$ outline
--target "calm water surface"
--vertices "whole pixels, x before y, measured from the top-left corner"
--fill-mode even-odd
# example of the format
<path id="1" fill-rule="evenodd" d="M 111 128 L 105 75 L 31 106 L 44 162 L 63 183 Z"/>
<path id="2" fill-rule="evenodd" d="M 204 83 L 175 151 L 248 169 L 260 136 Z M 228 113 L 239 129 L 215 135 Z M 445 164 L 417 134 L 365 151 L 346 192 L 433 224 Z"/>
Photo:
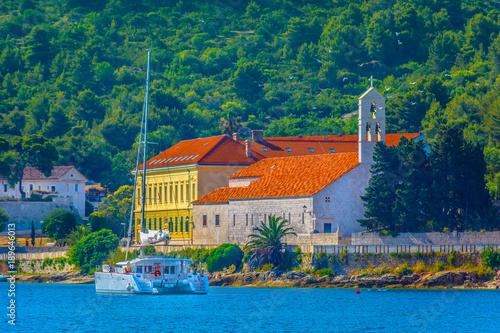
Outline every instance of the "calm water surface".
<path id="1" fill-rule="evenodd" d="M 391 290 L 386 292 L 361 290 L 361 294 L 356 295 L 352 289 L 287 289 L 211 287 L 208 295 L 167 295 L 155 296 L 133 295 L 96 295 L 94 285 L 37 284 L 16 283 L 17 324 L 14 328 L 6 323 L 7 305 L 7 283 L 0 283 L 0 296 L 3 310 L 0 332 L 190 332 L 414 332 L 500 332 L 500 291 L 478 290 Z"/>

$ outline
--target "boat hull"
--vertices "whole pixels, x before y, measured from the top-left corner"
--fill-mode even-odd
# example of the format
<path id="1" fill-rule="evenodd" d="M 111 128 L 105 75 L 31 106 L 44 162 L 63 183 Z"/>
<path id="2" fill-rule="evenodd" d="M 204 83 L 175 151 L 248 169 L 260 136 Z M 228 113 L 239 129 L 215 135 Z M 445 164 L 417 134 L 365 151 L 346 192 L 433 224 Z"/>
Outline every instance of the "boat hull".
<path id="1" fill-rule="evenodd" d="M 161 280 L 151 280 L 141 279 L 131 274 L 95 272 L 95 285 L 97 293 L 116 294 L 207 294 L 209 283 L 207 276 L 192 276 L 182 280 L 173 281 Z"/>

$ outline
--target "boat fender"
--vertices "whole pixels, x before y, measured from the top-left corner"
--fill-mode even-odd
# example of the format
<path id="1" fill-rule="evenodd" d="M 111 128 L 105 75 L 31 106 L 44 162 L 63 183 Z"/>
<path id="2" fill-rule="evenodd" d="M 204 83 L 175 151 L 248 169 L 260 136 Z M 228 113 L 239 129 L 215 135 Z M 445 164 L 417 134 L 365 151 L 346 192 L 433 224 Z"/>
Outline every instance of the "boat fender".
<path id="1" fill-rule="evenodd" d="M 131 268 L 129 267 L 125 267 L 125 271 L 126 273 L 130 273 L 131 272 Z"/>
<path id="2" fill-rule="evenodd" d="M 155 277 L 160 276 L 161 276 L 161 272 L 158 270 L 157 269 L 154 273 Z"/>
<path id="3" fill-rule="evenodd" d="M 361 291 L 357 290 L 356 289 L 355 294 L 360 294 L 360 292 Z"/>
<path id="4" fill-rule="evenodd" d="M 133 288 L 130 283 L 129 283 L 126 289 L 129 291 L 133 290 Z"/>

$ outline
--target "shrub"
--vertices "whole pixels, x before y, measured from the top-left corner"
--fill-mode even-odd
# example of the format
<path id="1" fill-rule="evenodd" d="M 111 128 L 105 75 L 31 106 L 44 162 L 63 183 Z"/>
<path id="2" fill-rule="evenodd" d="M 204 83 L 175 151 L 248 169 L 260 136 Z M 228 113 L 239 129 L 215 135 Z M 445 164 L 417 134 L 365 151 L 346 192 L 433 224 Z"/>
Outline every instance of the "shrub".
<path id="1" fill-rule="evenodd" d="M 213 250 L 208 257 L 206 262 L 207 266 L 207 270 L 210 272 L 221 271 L 225 268 L 227 268 L 234 264 L 237 269 L 241 267 L 243 257 L 244 253 L 238 245 L 232 244 L 223 244 Z"/>
<path id="2" fill-rule="evenodd" d="M 320 252 L 318 252 L 316 256 L 316 259 L 320 260 L 326 256 L 326 253 L 322 251 Z"/>
<path id="3" fill-rule="evenodd" d="M 317 270 L 313 273 L 317 276 L 321 276 L 320 277 L 324 276 L 328 276 L 333 277 L 334 275 L 334 273 L 332 269 L 330 268 L 322 268 L 324 269 Z"/>
<path id="4" fill-rule="evenodd" d="M 456 251 L 451 251 L 449 255 L 448 256 L 448 261 L 449 265 L 454 267 L 456 258 Z"/>
<path id="5" fill-rule="evenodd" d="M 347 249 L 345 249 L 341 251 L 340 255 L 342 260 L 344 260 L 347 256 Z"/>
<path id="6" fill-rule="evenodd" d="M 102 263 L 108 256 L 110 252 L 117 248 L 119 240 L 117 236 L 113 234 L 110 230 L 104 229 L 91 233 L 82 239 L 68 251 L 70 262 L 74 264 L 87 274 L 94 270 L 96 265 L 102 264 Z"/>
<path id="7" fill-rule="evenodd" d="M 407 263 L 405 263 L 394 270 L 394 274 L 398 277 L 401 277 L 405 275 L 409 275 L 412 273 L 410 269 L 408 267 Z"/>
<path id="8" fill-rule="evenodd" d="M 274 269 L 274 265 L 270 263 L 268 264 L 264 264 L 260 270 L 261 271 L 270 271 Z"/>
<path id="9" fill-rule="evenodd" d="M 488 267 L 493 269 L 496 268 L 500 267 L 500 250 L 494 251 L 493 250 L 491 246 L 488 246 L 487 249 L 482 252 L 481 251 L 482 262 Z"/>
<path id="10" fill-rule="evenodd" d="M 437 271 L 441 271 L 445 269 L 445 267 L 443 263 L 441 262 L 436 262 L 435 266 L 435 270 Z"/>

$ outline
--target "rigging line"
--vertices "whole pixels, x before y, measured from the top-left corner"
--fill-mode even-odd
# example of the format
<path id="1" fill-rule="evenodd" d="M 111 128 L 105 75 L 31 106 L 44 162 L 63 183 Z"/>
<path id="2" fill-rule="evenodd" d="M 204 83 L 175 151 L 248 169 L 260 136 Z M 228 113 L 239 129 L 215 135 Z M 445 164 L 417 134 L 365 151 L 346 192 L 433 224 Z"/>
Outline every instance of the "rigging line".
<path id="1" fill-rule="evenodd" d="M 140 133 L 138 149 L 135 172 L 134 181 L 132 200 L 130 216 L 128 235 L 127 242 L 127 246 L 126 250 L 125 261 L 127 261 L 128 257 L 128 253 L 129 249 L 132 230 L 132 225 L 134 217 L 134 213 L 136 197 L 136 192 L 138 173 L 138 168 L 140 160 L 141 148 L 142 136 L 144 128 L 144 119 L 145 113 L 144 113 L 146 105 L 146 101 L 144 101 L 143 108 L 141 123 L 141 129 Z"/>

